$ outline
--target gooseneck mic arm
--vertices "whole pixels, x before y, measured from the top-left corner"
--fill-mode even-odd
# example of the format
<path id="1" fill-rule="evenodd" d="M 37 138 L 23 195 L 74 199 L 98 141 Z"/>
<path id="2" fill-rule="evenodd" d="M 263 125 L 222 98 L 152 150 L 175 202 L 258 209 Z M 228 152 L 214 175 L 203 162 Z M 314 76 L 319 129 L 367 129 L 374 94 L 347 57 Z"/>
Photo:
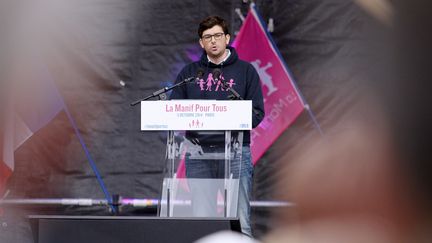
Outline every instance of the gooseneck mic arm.
<path id="1" fill-rule="evenodd" d="M 225 80 L 221 79 L 221 70 L 217 68 L 213 70 L 212 75 L 215 80 L 220 81 L 223 87 L 224 88 L 232 94 L 227 97 L 230 98 L 232 100 L 244 100 L 235 89 L 234 89 L 229 85 L 227 84 Z M 254 115 L 260 119 L 262 119 L 263 114 L 253 107 L 252 106 L 252 110 L 254 114 Z"/>
<path id="2" fill-rule="evenodd" d="M 232 100 L 243 100 L 243 98 L 239 95 L 237 91 L 236 91 L 225 82 L 226 81 L 220 78 L 221 74 L 221 70 L 217 68 L 213 70 L 212 75 L 214 79 L 221 82 L 223 88 L 231 93 L 230 97 L 229 95 L 228 97 Z"/>
<path id="3" fill-rule="evenodd" d="M 168 87 L 165 87 L 154 92 L 146 97 L 135 101 L 130 104 L 130 106 L 134 106 L 141 102 L 142 101 L 148 100 L 150 99 L 158 96 L 160 100 L 165 100 L 168 98 L 167 97 L 166 93 L 171 90 L 175 88 L 189 83 L 201 78 L 204 74 L 204 70 L 200 69 L 197 72 L 197 73 L 196 77 L 190 77 L 185 79 L 180 82 L 177 83 L 172 86 Z"/>
<path id="4" fill-rule="evenodd" d="M 142 101 L 148 100 L 155 97 L 160 96 L 158 97 L 162 100 L 166 100 L 167 99 L 166 92 L 167 92 L 175 88 L 186 84 L 196 79 L 194 78 L 196 77 L 188 77 L 190 78 L 185 79 L 180 82 L 179 82 L 174 85 L 169 87 L 165 87 L 154 92 L 146 97 L 135 101 L 130 104 L 131 106 L 135 106 L 136 105 Z"/>

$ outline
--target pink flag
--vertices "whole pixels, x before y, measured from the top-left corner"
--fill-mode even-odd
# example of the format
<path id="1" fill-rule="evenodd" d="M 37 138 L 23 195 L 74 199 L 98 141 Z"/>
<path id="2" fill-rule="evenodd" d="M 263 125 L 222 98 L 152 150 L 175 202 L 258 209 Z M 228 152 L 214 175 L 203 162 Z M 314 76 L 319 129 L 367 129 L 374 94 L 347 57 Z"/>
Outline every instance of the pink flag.
<path id="1" fill-rule="evenodd" d="M 256 69 L 260 77 L 264 99 L 266 116 L 259 126 L 251 132 L 251 144 L 254 165 L 258 160 L 269 147 L 292 122 L 297 118 L 304 108 L 304 103 L 284 62 L 281 55 L 264 26 L 255 8 L 252 6 L 232 46 L 236 48 L 240 59 L 250 62 Z"/>

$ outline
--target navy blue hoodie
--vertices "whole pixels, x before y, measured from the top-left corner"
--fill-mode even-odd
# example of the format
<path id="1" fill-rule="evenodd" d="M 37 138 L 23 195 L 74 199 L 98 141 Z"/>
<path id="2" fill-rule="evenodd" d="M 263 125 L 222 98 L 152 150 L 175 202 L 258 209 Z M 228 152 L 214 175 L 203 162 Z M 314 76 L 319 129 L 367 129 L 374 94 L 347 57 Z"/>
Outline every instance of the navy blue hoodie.
<path id="1" fill-rule="evenodd" d="M 173 90 L 170 99 L 199 99 L 222 100 L 229 100 L 231 93 L 223 88 L 219 82 L 215 82 L 212 73 L 214 69 L 221 69 L 221 78 L 245 100 L 252 100 L 253 111 L 252 124 L 254 128 L 261 122 L 264 117 L 264 106 L 262 93 L 259 76 L 255 69 L 250 63 L 240 60 L 234 48 L 227 47 L 230 51 L 230 55 L 226 60 L 219 64 L 215 64 L 209 61 L 205 51 L 202 55 L 199 61 L 188 64 L 183 68 L 177 77 L 176 82 L 177 83 L 187 78 L 196 76 L 199 69 L 206 71 L 201 80 L 184 85 Z M 198 136 L 200 144 L 207 144 L 217 142 L 223 142 L 225 137 L 217 136 Z M 250 145 L 250 131 L 244 131 L 244 145 Z M 189 135 L 200 133 L 188 131 Z"/>

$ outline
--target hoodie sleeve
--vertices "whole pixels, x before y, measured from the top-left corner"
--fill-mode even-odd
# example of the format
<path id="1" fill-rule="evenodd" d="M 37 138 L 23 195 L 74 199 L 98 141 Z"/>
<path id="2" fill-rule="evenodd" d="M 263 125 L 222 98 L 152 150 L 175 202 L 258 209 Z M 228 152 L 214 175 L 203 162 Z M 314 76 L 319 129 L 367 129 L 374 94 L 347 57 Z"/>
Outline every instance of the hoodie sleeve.
<path id="1" fill-rule="evenodd" d="M 261 86 L 260 79 L 258 74 L 253 66 L 249 63 L 247 70 L 247 77 L 246 81 L 247 83 L 246 87 L 247 87 L 245 100 L 252 100 L 252 124 L 253 128 L 257 127 L 263 119 L 265 115 L 264 104 Z"/>

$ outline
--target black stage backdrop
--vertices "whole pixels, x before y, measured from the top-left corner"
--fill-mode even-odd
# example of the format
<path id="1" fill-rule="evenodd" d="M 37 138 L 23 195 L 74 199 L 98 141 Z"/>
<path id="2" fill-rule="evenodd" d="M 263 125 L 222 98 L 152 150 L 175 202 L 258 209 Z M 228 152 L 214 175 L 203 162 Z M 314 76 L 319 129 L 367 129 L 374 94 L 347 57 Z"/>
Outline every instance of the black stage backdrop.
<path id="1" fill-rule="evenodd" d="M 36 48 L 41 55 L 37 61 L 46 64 L 65 102 L 110 193 L 129 198 L 159 198 L 163 179 L 166 132 L 140 132 L 140 106 L 130 107 L 130 103 L 172 82 L 184 64 L 194 61 L 190 57 L 201 53 L 196 32 L 200 19 L 212 14 L 220 15 L 231 22 L 230 29 L 233 35 L 240 29 L 241 21 L 234 10 L 239 7 L 245 15 L 249 6 L 240 0 L 205 1 L 201 0 L 174 1 L 170 0 L 76 0 L 72 1 L 47 1 L 48 5 L 40 7 L 33 6 L 26 12 L 22 10 L 23 6 L 31 5 L 30 1 L 19 1 L 26 4 L 14 6 L 15 18 L 24 26 L 29 27 L 36 38 L 25 38 L 23 46 Z M 357 77 L 359 70 L 352 67 L 353 63 L 364 55 L 361 44 L 365 37 L 364 30 L 370 19 L 353 1 L 341 0 L 290 0 L 286 1 L 256 0 L 256 6 L 265 20 L 274 18 L 274 31 L 272 35 L 306 100 L 309 104 L 324 132 L 341 120 L 355 101 L 361 82 Z M 60 112 L 52 121 L 23 144 L 15 154 L 15 171 L 9 182 L 10 198 L 104 198 L 102 192 L 71 124 L 65 112 Z M 255 168 L 253 200 L 274 200 L 278 195 L 272 190 L 278 165 L 277 160 L 283 154 L 289 153 L 306 140 L 318 133 L 306 111 L 297 120 L 268 151 Z M 256 236 L 261 236 L 271 225 L 271 210 L 255 208 L 252 216 Z M 95 207 L 87 208 L 71 207 L 61 209 L 60 213 L 77 214 L 108 214 L 106 208 Z M 150 212 L 129 208 L 122 213 L 137 215 Z M 35 214 L 42 208 L 29 210 Z"/>

